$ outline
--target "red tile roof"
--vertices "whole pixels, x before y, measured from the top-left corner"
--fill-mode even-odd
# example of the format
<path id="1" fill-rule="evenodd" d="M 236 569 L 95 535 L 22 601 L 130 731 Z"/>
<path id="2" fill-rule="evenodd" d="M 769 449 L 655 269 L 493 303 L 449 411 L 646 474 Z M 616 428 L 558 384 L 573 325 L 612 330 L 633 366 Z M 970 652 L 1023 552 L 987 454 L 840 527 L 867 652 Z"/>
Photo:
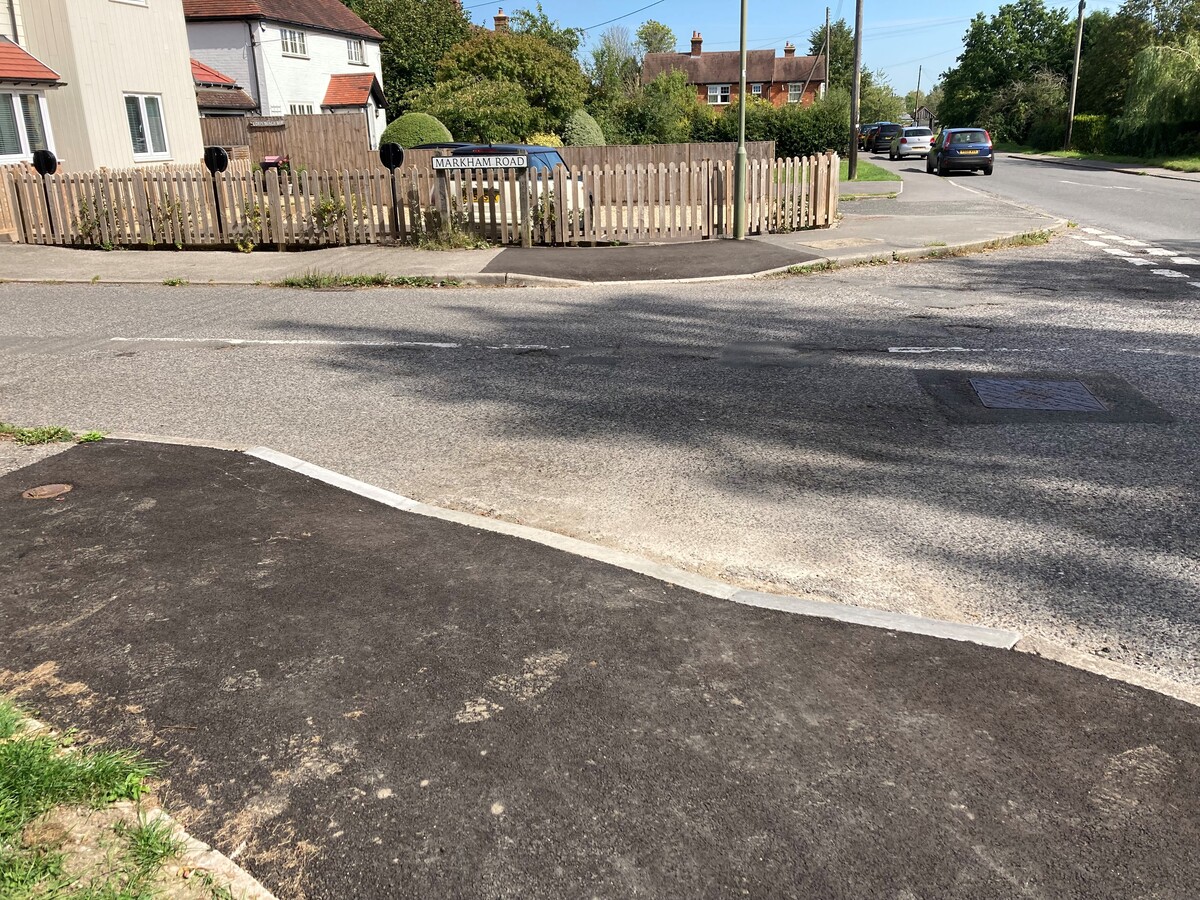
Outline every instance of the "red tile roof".
<path id="1" fill-rule="evenodd" d="M 322 107 L 365 107 L 370 96 L 374 94 L 378 105 L 386 106 L 383 92 L 374 74 L 338 74 L 331 76 Z"/>
<path id="2" fill-rule="evenodd" d="M 235 80 L 213 68 L 195 59 L 190 59 L 193 81 L 199 85 L 209 85 L 236 86 Z"/>
<path id="3" fill-rule="evenodd" d="M 740 71 L 739 51 L 716 51 L 693 55 L 689 53 L 647 53 L 643 60 L 642 81 L 648 83 L 661 74 L 678 70 L 684 72 L 688 84 L 738 83 Z M 825 80 L 825 58 L 807 56 L 777 57 L 774 50 L 752 50 L 747 53 L 747 83 L 778 83 L 811 81 L 818 85 Z"/>
<path id="4" fill-rule="evenodd" d="M 339 0 L 183 0 L 185 19 L 195 20 L 242 19 L 263 19 L 307 26 L 343 34 L 348 34 L 382 41 L 382 35 L 367 24 Z"/>
<path id="5" fill-rule="evenodd" d="M 43 64 L 22 48 L 5 37 L 0 36 L 0 81 L 31 83 L 56 83 L 60 81 L 59 75 Z"/>

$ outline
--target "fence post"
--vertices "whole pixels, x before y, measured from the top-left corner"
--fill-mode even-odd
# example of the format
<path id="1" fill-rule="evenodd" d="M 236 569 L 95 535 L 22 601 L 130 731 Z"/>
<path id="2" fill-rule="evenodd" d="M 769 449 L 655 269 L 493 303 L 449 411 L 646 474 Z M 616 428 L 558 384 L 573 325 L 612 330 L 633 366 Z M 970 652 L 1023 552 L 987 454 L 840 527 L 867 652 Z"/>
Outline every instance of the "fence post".
<path id="1" fill-rule="evenodd" d="M 837 188 L 839 184 L 838 180 L 840 171 L 840 157 L 836 152 L 832 152 L 830 160 L 830 180 L 831 184 L 829 196 L 829 208 L 827 221 L 831 225 L 836 221 L 840 192 Z"/>
<path id="2" fill-rule="evenodd" d="M 519 180 L 520 210 L 521 226 L 521 247 L 532 247 L 532 223 L 530 195 L 532 170 L 528 167 L 522 171 Z"/>

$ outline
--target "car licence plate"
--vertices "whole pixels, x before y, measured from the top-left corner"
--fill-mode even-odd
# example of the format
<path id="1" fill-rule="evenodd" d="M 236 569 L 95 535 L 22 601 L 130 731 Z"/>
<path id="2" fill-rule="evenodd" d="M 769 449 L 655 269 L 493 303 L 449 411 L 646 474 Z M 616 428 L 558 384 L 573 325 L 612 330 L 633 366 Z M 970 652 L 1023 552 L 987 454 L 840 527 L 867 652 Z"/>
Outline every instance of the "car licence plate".
<path id="1" fill-rule="evenodd" d="M 979 150 L 975 149 L 973 150 L 959 150 L 960 155 L 979 155 Z"/>

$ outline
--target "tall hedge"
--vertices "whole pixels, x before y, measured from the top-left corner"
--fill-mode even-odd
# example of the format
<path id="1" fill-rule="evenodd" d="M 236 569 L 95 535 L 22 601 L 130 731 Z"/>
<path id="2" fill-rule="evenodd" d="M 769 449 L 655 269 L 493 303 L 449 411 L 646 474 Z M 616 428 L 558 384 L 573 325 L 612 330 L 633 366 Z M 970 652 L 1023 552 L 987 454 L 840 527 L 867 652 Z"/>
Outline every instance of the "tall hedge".
<path id="1" fill-rule="evenodd" d="M 399 144 L 406 149 L 428 143 L 448 142 L 452 140 L 451 132 L 434 116 L 424 113 L 415 112 L 404 114 L 388 124 L 381 138 L 381 143 L 392 142 Z"/>

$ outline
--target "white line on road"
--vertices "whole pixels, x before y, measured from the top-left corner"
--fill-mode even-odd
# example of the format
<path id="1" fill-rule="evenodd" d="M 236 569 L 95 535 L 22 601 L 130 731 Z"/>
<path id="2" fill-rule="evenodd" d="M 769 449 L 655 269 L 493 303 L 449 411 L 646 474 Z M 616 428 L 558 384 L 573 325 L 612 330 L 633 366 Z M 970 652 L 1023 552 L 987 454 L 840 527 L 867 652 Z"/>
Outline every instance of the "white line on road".
<path id="1" fill-rule="evenodd" d="M 1184 273 L 1169 269 L 1153 269 L 1151 273 L 1170 278 L 1185 278 L 1189 276 Z"/>
<path id="2" fill-rule="evenodd" d="M 487 345 L 475 345 L 452 342 L 329 340 L 313 339 L 250 339 L 228 338 L 136 337 L 111 337 L 112 342 L 156 343 L 161 342 L 191 344 L 217 343 L 232 345 L 361 347 L 368 348 L 466 349 L 509 350 L 521 351 L 569 349 L 569 345 L 515 344 Z"/>
<path id="3" fill-rule="evenodd" d="M 1076 182 L 1068 180 L 1060 180 L 1060 183 L 1097 189 L 1110 189 L 1132 191 L 1141 191 L 1141 189 L 1133 187 L 1110 185 L 1088 184 Z"/>
<path id="4" fill-rule="evenodd" d="M 1145 250 L 1147 255 L 1156 256 L 1173 256 L 1177 255 L 1175 251 L 1156 247 L 1150 247 Z"/>
<path id="5" fill-rule="evenodd" d="M 1108 245 L 1105 241 L 1099 240 L 1083 240 L 1087 245 L 1095 247 L 1107 247 Z"/>
<path id="6" fill-rule="evenodd" d="M 1138 247 L 1145 247 L 1149 245 L 1146 242 L 1134 239 L 1120 238 L 1116 239 L 1127 246 Z"/>
<path id="7" fill-rule="evenodd" d="M 1118 256 L 1127 257 L 1132 256 L 1132 252 L 1121 248 L 1109 247 L 1105 247 L 1104 250 L 1107 253 Z"/>
<path id="8" fill-rule="evenodd" d="M 949 181 L 949 183 L 955 187 L 976 195 L 983 195 L 984 192 L 970 188 L 966 187 L 963 185 L 953 181 Z"/>
<path id="9" fill-rule="evenodd" d="M 1120 257 L 1127 262 L 1139 266 L 1148 266 L 1156 264 L 1151 260 L 1139 257 L 1126 256 L 1128 257 Z"/>
<path id="10" fill-rule="evenodd" d="M 1086 227 L 1081 230 L 1089 234 L 1096 235 L 1103 235 L 1107 233 L 1103 231 L 1104 230 L 1091 227 Z"/>
<path id="11" fill-rule="evenodd" d="M 1178 257 L 1173 257 L 1171 261 L 1173 264 L 1180 265 L 1200 265 L 1200 260 L 1191 257 L 1183 256 Z"/>
<path id="12" fill-rule="evenodd" d="M 886 352 L 901 354 L 967 353 L 1037 353 L 1041 352 L 1048 353 L 1071 352 L 1071 348 L 990 348 L 978 347 L 972 348 L 956 346 L 952 347 L 888 347 Z"/>

